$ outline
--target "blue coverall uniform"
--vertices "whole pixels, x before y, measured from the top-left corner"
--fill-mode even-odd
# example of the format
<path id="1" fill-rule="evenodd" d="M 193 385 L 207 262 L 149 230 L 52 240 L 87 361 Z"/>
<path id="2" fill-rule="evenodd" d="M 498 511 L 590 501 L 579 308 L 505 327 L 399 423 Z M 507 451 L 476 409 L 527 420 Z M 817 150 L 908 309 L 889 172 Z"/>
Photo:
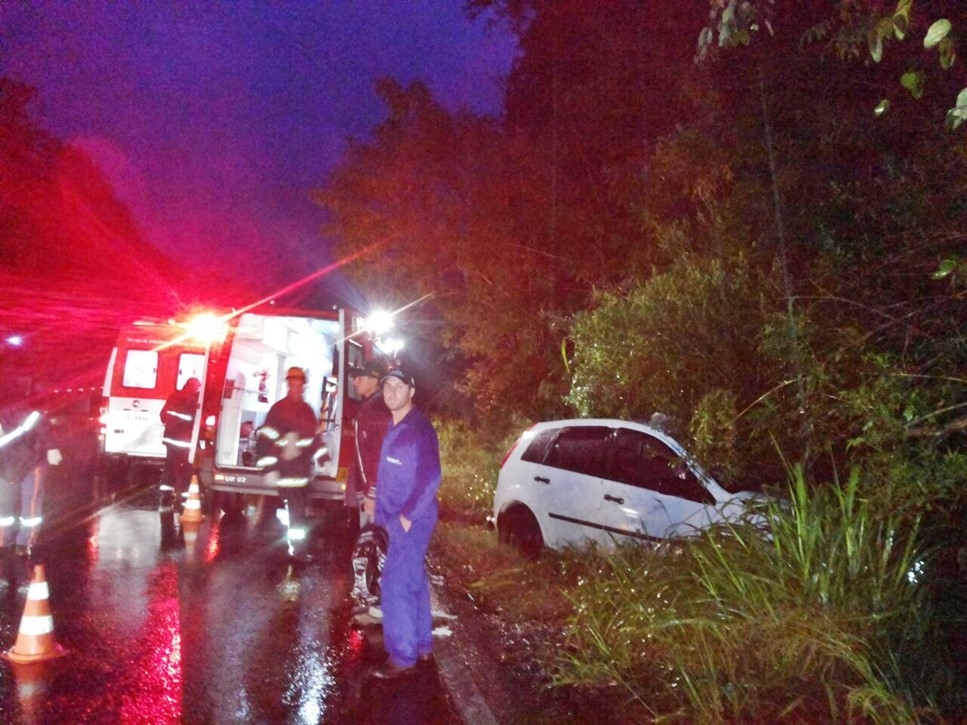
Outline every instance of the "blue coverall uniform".
<path id="1" fill-rule="evenodd" d="M 442 478 L 437 435 L 426 415 L 414 407 L 398 423 L 391 423 L 383 441 L 378 472 L 378 494 L 376 498 L 375 523 L 386 530 L 389 540 L 386 562 L 380 579 L 383 635 L 384 644 L 391 661 L 398 666 L 407 667 L 415 665 L 419 657 L 429 655 L 432 649 L 432 621 L 429 577 L 424 563 L 432 533 L 438 518 L 438 504 L 436 496 Z M 403 530 L 400 514 L 413 523 L 408 532 Z"/>

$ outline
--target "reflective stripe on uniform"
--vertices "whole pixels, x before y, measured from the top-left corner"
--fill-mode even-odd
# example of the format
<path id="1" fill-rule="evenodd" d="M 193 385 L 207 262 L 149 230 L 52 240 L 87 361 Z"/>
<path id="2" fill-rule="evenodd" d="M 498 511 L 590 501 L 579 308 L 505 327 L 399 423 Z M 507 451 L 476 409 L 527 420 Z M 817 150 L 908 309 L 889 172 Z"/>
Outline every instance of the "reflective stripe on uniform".
<path id="1" fill-rule="evenodd" d="M 40 419 L 40 414 L 36 411 L 32 411 L 23 422 L 10 432 L 0 437 L 0 448 L 4 447 L 11 442 L 15 440 L 32 429 Z"/>
<path id="2" fill-rule="evenodd" d="M 182 441 L 182 440 L 165 437 L 162 440 L 163 444 L 170 445 L 181 448 L 189 448 L 191 444 L 190 441 Z"/>
<path id="3" fill-rule="evenodd" d="M 287 477 L 287 478 L 279 478 L 276 484 L 279 487 L 290 488 L 307 486 L 309 479 L 306 477 Z"/>

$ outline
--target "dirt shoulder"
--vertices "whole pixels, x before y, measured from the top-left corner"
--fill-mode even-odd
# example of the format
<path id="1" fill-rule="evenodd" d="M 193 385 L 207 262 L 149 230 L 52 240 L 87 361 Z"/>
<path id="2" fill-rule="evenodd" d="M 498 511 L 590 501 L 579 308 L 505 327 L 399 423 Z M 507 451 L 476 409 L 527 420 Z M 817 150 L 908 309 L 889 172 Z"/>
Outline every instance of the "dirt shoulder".
<path id="1" fill-rule="evenodd" d="M 433 582 L 434 608 L 455 616 L 448 624 L 452 634 L 437 646 L 438 665 L 459 710 L 465 711 L 465 722 L 474 724 L 491 722 L 503 725 L 543 725 L 566 722 L 576 725 L 621 725 L 647 722 L 646 714 L 632 706 L 617 687 L 591 690 L 573 686 L 552 687 L 551 676 L 556 663 L 566 652 L 564 623 L 522 617 L 519 611 L 499 604 L 488 592 L 488 587 L 472 564 L 454 555 L 462 548 L 454 543 L 460 535 L 453 527 L 480 525 L 448 523 L 436 536 L 430 552 L 430 569 Z M 521 587 L 529 587 L 528 595 L 542 596 L 528 576 L 521 576 Z M 543 583 L 548 595 L 555 582 L 547 580 Z M 491 569 L 486 575 L 492 577 L 500 572 Z"/>

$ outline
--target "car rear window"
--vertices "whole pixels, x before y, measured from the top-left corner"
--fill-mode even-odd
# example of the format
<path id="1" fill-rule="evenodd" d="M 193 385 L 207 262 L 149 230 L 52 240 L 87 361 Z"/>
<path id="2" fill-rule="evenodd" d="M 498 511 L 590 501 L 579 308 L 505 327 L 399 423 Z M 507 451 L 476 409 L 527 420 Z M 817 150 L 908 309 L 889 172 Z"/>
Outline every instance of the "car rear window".
<path id="1" fill-rule="evenodd" d="M 544 459 L 552 441 L 557 433 L 556 429 L 549 429 L 539 433 L 521 455 L 521 460 L 534 463 L 542 463 Z"/>
<path id="2" fill-rule="evenodd" d="M 580 426 L 561 429 L 545 459 L 545 465 L 584 474 L 596 476 L 604 476 L 608 455 L 608 442 L 613 432 L 609 427 L 593 426 Z"/>

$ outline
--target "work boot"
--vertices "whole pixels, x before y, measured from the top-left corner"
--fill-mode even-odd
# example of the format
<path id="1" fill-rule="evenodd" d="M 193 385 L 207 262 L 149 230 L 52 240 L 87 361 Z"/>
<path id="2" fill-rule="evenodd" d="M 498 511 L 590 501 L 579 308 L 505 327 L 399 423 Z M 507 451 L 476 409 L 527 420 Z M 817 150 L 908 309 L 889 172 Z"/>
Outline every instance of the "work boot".
<path id="1" fill-rule="evenodd" d="M 163 484 L 159 486 L 159 512 L 165 512 L 173 510 L 176 499 L 176 493 L 173 487 Z"/>

